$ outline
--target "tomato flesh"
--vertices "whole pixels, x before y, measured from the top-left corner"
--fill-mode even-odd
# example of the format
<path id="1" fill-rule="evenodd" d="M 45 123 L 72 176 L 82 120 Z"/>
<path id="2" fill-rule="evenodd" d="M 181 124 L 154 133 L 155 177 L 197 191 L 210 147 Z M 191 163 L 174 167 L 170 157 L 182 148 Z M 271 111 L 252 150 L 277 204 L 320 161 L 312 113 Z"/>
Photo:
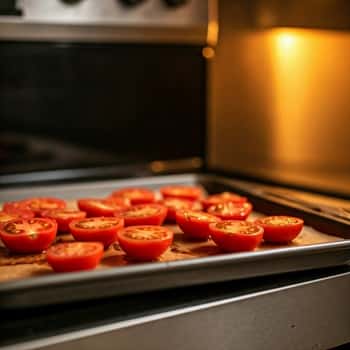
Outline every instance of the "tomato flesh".
<path id="1" fill-rule="evenodd" d="M 88 198 L 86 199 L 79 199 L 77 202 L 80 210 L 86 212 L 88 217 L 109 216 L 113 216 L 114 212 L 118 210 L 124 209 L 128 207 L 127 202 L 129 201 L 122 198 L 101 199 L 93 198 Z"/>
<path id="2" fill-rule="evenodd" d="M 243 203 L 224 202 L 209 207 L 207 211 L 209 213 L 218 217 L 223 220 L 245 220 L 250 214 L 252 210 L 252 206 L 251 204 L 247 202 Z"/>
<path id="3" fill-rule="evenodd" d="M 2 224 L 15 219 L 19 218 L 19 217 L 13 214 L 8 213 L 4 211 L 0 211 L 0 224 Z"/>
<path id="4" fill-rule="evenodd" d="M 132 226 L 125 228 L 118 233 L 118 240 L 121 247 L 126 253 L 129 256 L 136 260 L 149 261 L 156 259 L 168 249 L 173 240 L 173 232 L 165 227 L 146 225 L 140 226 Z"/>
<path id="5" fill-rule="evenodd" d="M 3 210 L 4 212 L 15 216 L 16 218 L 29 219 L 33 218 L 35 216 L 34 212 L 28 209 L 23 209 L 19 208 L 16 204 L 13 204 L 18 202 L 9 202 L 4 205 Z"/>
<path id="6" fill-rule="evenodd" d="M 110 195 L 113 197 L 120 197 L 129 199 L 132 205 L 143 204 L 151 203 L 155 202 L 155 193 L 152 191 L 148 189 L 144 188 L 126 188 L 119 190 L 115 191 Z"/>
<path id="7" fill-rule="evenodd" d="M 116 211 L 114 216 L 120 217 L 124 219 L 125 226 L 146 225 L 162 225 L 166 217 L 167 213 L 167 209 L 165 206 L 158 204 L 142 204 L 136 205 L 130 207 L 123 210 Z"/>
<path id="8" fill-rule="evenodd" d="M 176 212 L 177 210 L 190 209 L 194 209 L 198 208 L 199 211 L 198 204 L 200 203 L 189 200 L 180 198 L 171 197 L 169 197 L 159 202 L 161 204 L 165 206 L 168 210 L 166 220 L 170 222 L 174 222 L 176 219 Z"/>
<path id="9" fill-rule="evenodd" d="M 106 248 L 117 240 L 117 232 L 124 226 L 124 222 L 122 218 L 108 217 L 93 217 L 91 218 L 79 219 L 71 221 L 69 224 L 70 231 L 75 239 L 79 241 L 88 241 L 99 242 L 103 243 L 104 247 Z"/>
<path id="10" fill-rule="evenodd" d="M 103 245 L 99 242 L 70 242 L 68 243 L 61 243 L 53 246 L 48 249 L 46 257 L 47 261 L 55 272 L 68 272 L 95 269 L 99 263 L 103 255 Z"/>
<path id="11" fill-rule="evenodd" d="M 10 210 L 7 208 L 15 208 L 23 210 L 29 210 L 35 213 L 35 215 L 40 217 L 42 211 L 52 209 L 62 209 L 66 207 L 66 201 L 57 198 L 45 197 L 38 197 L 36 198 L 32 198 L 21 200 L 21 201 L 5 203 L 4 206 L 4 210 Z"/>
<path id="12" fill-rule="evenodd" d="M 82 211 L 77 210 L 61 209 L 54 209 L 50 210 L 46 210 L 42 212 L 41 211 L 41 216 L 55 220 L 57 222 L 58 230 L 58 231 L 63 232 L 69 232 L 69 223 L 74 220 L 77 219 L 82 219 L 86 217 L 86 213 Z"/>
<path id="13" fill-rule="evenodd" d="M 57 223 L 53 220 L 45 218 L 34 218 L 32 219 L 14 219 L 1 225 L 0 236 L 4 244 L 10 251 L 20 253 L 36 253 L 41 252 L 49 247 L 55 239 L 57 231 Z"/>
<path id="14" fill-rule="evenodd" d="M 298 236 L 302 229 L 304 224 L 303 220 L 298 218 L 287 216 L 271 216 L 263 218 L 257 220 L 256 223 L 260 225 L 264 228 L 264 241 L 268 242 L 277 243 L 287 243 L 292 241 Z"/>
<path id="15" fill-rule="evenodd" d="M 184 235 L 188 238 L 203 240 L 207 240 L 210 235 L 209 224 L 217 222 L 221 220 L 215 216 L 209 214 L 204 212 L 191 210 L 180 210 L 176 212 L 176 221 L 179 226 L 184 233 Z"/>
<path id="16" fill-rule="evenodd" d="M 201 201 L 202 205 L 203 205 L 204 209 L 208 209 L 211 206 L 216 205 L 222 203 L 226 203 L 230 202 L 235 203 L 243 203 L 247 202 L 247 198 L 243 197 L 231 192 L 223 192 L 223 193 L 211 195 Z"/>
<path id="17" fill-rule="evenodd" d="M 224 251 L 230 252 L 249 251 L 253 250 L 262 242 L 263 236 L 264 231 L 262 227 L 254 223 L 245 221 L 231 220 L 223 221 L 218 223 L 214 223 L 210 225 L 211 236 L 214 242 Z"/>
<path id="18" fill-rule="evenodd" d="M 167 186 L 160 189 L 161 195 L 162 193 L 163 198 L 180 198 L 190 200 L 196 200 L 200 198 L 202 194 L 202 191 L 200 187 L 192 186 L 185 186 L 175 185 L 173 186 Z"/>

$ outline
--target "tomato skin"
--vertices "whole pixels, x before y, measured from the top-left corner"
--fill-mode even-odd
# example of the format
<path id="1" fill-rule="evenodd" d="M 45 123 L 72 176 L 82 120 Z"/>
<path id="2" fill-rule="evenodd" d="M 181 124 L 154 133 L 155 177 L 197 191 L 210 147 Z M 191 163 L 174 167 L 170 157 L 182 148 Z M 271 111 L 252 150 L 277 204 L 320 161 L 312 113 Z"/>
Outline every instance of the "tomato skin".
<path id="1" fill-rule="evenodd" d="M 242 221 L 233 220 L 231 221 L 224 221 L 220 223 L 214 223 L 209 226 L 211 232 L 211 236 L 214 242 L 224 251 L 229 252 L 233 252 L 252 251 L 262 242 L 264 229 L 262 227 L 253 223 Z M 242 224 L 241 233 L 239 226 L 237 229 L 238 232 L 230 233 L 226 233 L 220 226 L 225 224 L 237 226 Z M 252 234 L 248 234 L 244 233 L 244 227 L 251 227 L 256 232 Z"/>
<path id="2" fill-rule="evenodd" d="M 82 219 L 86 217 L 86 213 L 82 211 L 75 210 L 61 209 L 53 209 L 51 210 L 46 210 L 41 212 L 41 216 L 45 218 L 49 218 L 54 220 L 57 222 L 58 230 L 58 231 L 63 232 L 69 232 L 69 224 L 72 220 L 77 219 Z"/>
<path id="3" fill-rule="evenodd" d="M 155 204 L 144 204 L 134 205 L 129 208 L 122 210 L 117 211 L 113 214 L 117 217 L 120 217 L 124 219 L 125 226 L 153 225 L 158 226 L 162 225 L 167 215 L 168 210 L 164 205 L 153 203 Z M 143 214 L 138 216 L 137 213 L 139 211 L 147 211 L 147 209 L 155 212 L 147 214 L 147 212 Z"/>
<path id="4" fill-rule="evenodd" d="M 286 216 L 270 216 L 256 220 L 256 223 L 264 228 L 264 241 L 268 242 L 277 243 L 288 243 L 295 239 L 301 231 L 304 223 L 302 219 Z M 277 220 L 276 219 L 280 221 L 280 223 L 273 223 L 273 220 Z M 296 222 L 287 222 L 288 221 L 294 221 Z"/>
<path id="5" fill-rule="evenodd" d="M 80 210 L 86 212 L 88 217 L 109 216 L 113 216 L 115 211 L 129 207 L 126 203 L 129 201 L 122 198 L 99 199 L 95 198 L 84 198 L 77 201 L 78 206 Z"/>
<path id="6" fill-rule="evenodd" d="M 211 215 L 207 213 L 198 211 L 190 210 L 180 210 L 176 212 L 176 221 L 186 237 L 192 239 L 204 240 L 208 240 L 210 235 L 209 224 L 221 221 L 220 219 L 215 216 Z M 196 218 L 199 215 L 203 216 L 203 220 Z"/>
<path id="7" fill-rule="evenodd" d="M 50 209 L 62 209 L 66 207 L 66 202 L 60 199 L 51 197 L 37 197 L 33 198 L 30 198 L 15 202 L 4 203 L 4 211 L 8 210 L 9 207 L 13 207 L 24 210 L 30 210 L 34 212 L 35 216 L 40 217 L 42 211 Z"/>
<path id="8" fill-rule="evenodd" d="M 118 232 L 118 241 L 122 249 L 131 257 L 136 260 L 145 261 L 149 261 L 153 260 L 157 258 L 161 255 L 169 248 L 172 243 L 173 239 L 173 232 L 167 228 L 158 226 L 148 225 L 143 225 L 139 226 L 131 226 L 124 229 Z M 127 235 L 134 232 L 139 229 L 142 229 L 159 231 L 164 233 L 164 237 L 157 238 L 151 239 L 133 239 Z"/>
<path id="9" fill-rule="evenodd" d="M 0 236 L 3 242 L 8 249 L 13 252 L 20 253 L 39 253 L 46 249 L 51 245 L 54 240 L 56 236 L 57 230 L 57 223 L 53 220 L 45 218 L 36 218 L 28 220 L 22 219 L 15 219 L 8 222 L 4 223 L 0 226 Z M 27 226 L 27 230 L 36 233 L 35 236 L 24 233 L 9 233 L 9 226 L 7 226 L 13 224 L 18 224 Z M 32 223 L 36 223 L 40 225 L 44 224 L 50 226 L 46 228 L 39 231 L 34 229 L 31 231 L 30 227 L 34 224 Z"/>
<path id="10" fill-rule="evenodd" d="M 118 197 L 125 198 L 129 199 L 132 205 L 143 204 L 153 203 L 156 200 L 154 192 L 146 188 L 139 188 L 129 187 L 131 188 L 126 188 L 122 189 L 112 192 L 111 196 L 114 197 Z"/>
<path id="11" fill-rule="evenodd" d="M 174 185 L 172 186 L 166 186 L 161 188 L 160 191 L 164 199 L 169 198 L 180 198 L 194 201 L 195 200 L 199 199 L 202 195 L 202 191 L 200 187 L 192 186 L 186 186 Z"/>
<path id="12" fill-rule="evenodd" d="M 18 218 L 27 219 L 31 219 L 35 216 L 34 212 L 28 209 L 21 209 L 17 207 L 10 202 L 9 202 L 4 205 L 3 211 L 7 213 L 15 216 Z"/>
<path id="13" fill-rule="evenodd" d="M 100 217 L 93 217 L 91 218 L 79 219 L 71 221 L 69 224 L 69 229 L 74 238 L 78 241 L 82 241 L 99 242 L 103 243 L 104 247 L 106 248 L 113 243 L 117 241 L 117 233 L 124 225 L 124 221 L 122 218 Z M 96 226 L 89 228 L 85 227 L 82 227 L 85 223 L 91 223 Z M 111 222 L 110 226 L 103 225 L 103 222 Z M 106 227 L 99 227 L 99 223 L 101 225 Z"/>
<path id="14" fill-rule="evenodd" d="M 188 209 L 196 209 L 200 210 L 201 209 L 197 206 L 200 203 L 189 200 L 180 198 L 169 197 L 161 201 L 158 202 L 168 208 L 168 210 L 166 218 L 167 221 L 171 222 L 175 222 L 176 220 L 176 212 L 177 210 Z"/>
<path id="15" fill-rule="evenodd" d="M 252 211 L 252 206 L 249 202 L 241 203 L 223 202 L 225 203 L 220 203 L 216 205 L 210 206 L 207 211 L 209 213 L 218 217 L 223 220 L 246 220 Z"/>
<path id="16" fill-rule="evenodd" d="M 243 203 L 247 202 L 247 198 L 243 197 L 231 192 L 224 192 L 222 193 L 216 194 L 208 196 L 208 197 L 201 200 L 202 205 L 205 210 L 209 208 L 210 206 L 219 204 L 220 203 L 226 203 L 230 202 L 235 203 Z"/>
<path id="17" fill-rule="evenodd" d="M 99 242 L 71 242 L 67 243 L 61 243 L 53 246 L 48 249 L 46 257 L 47 261 L 52 268 L 56 272 L 69 272 L 85 270 L 91 270 L 96 268 L 100 261 L 103 255 L 103 245 Z M 71 250 L 78 251 L 74 254 L 70 253 Z"/>

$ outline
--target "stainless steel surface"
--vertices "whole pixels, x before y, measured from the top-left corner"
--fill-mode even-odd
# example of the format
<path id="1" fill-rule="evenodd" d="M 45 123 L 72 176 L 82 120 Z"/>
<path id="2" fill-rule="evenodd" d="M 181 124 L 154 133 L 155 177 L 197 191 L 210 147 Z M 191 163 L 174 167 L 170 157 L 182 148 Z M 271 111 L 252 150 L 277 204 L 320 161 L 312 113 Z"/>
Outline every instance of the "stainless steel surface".
<path id="1" fill-rule="evenodd" d="M 189 43 L 206 44 L 208 34 L 208 22 L 213 12 L 209 10 L 217 0 L 191 0 L 182 5 L 174 7 L 167 6 L 164 1 L 154 0 L 147 0 L 136 6 L 125 6 L 121 1 L 113 0 L 83 0 L 70 3 L 58 0 L 23 0 L 18 3 L 18 7 L 22 10 L 24 16 L 0 16 L 0 40 L 28 40 L 45 41 L 49 40 L 60 41 L 97 41 L 132 42 Z"/>
<path id="2" fill-rule="evenodd" d="M 61 170 L 37 171 L 4 175 L 0 175 L 0 185 L 5 188 L 11 185 L 15 186 L 21 183 L 33 183 L 37 184 L 45 182 L 81 180 L 85 178 L 95 178 L 102 177 L 119 178 L 149 176 L 156 174 L 169 173 L 182 173 L 199 171 L 203 165 L 203 159 L 196 157 L 172 160 L 153 161 L 149 163 L 136 163 L 125 165 L 105 166 L 85 168 L 74 168 Z M 90 152 L 86 152 L 85 155 L 94 154 Z"/>
<path id="3" fill-rule="evenodd" d="M 350 305 L 348 301 L 350 290 L 350 272 L 290 285 L 286 286 L 219 300 L 142 317 L 92 328 L 86 328 L 79 331 L 38 339 L 34 341 L 3 347 L 4 350 L 23 350 L 36 349 L 59 350 L 99 349 L 103 350 L 119 348 L 124 349 L 195 349 L 283 349 L 289 350 L 314 349 L 327 349 L 350 341 L 349 325 L 350 321 Z"/>
<path id="4" fill-rule="evenodd" d="M 219 14 L 220 22 L 220 35 L 215 57 L 210 62 L 209 140 L 208 149 L 210 166 L 267 178 L 277 181 L 350 195 L 350 159 L 347 152 L 350 147 L 349 129 L 350 103 L 348 96 L 350 84 L 349 72 L 350 68 L 350 33 L 346 31 L 337 31 L 281 27 L 273 29 L 259 30 L 247 18 L 248 4 L 232 1 L 221 1 Z"/>
<path id="5" fill-rule="evenodd" d="M 84 273 L 59 274 L 2 283 L 0 287 L 0 306 L 5 307 L 18 307 L 31 305 L 52 304 L 63 302 L 81 300 L 185 286 L 224 281 L 289 272 L 316 269 L 326 267 L 343 265 L 349 262 L 350 240 L 296 247 L 277 248 L 272 250 L 213 256 L 203 258 L 157 263 L 144 264 Z M 18 199 L 33 196 L 56 196 L 66 199 L 73 199 L 83 195 L 88 197 L 105 196 L 118 187 L 129 186 L 147 186 L 155 189 L 167 184 L 207 184 L 211 182 L 224 185 L 226 190 L 230 190 L 235 182 L 211 176 L 183 175 L 166 176 L 90 183 L 76 185 L 63 185 L 7 190 L 1 192 L 0 201 Z M 99 288 L 92 288 L 95 284 Z"/>

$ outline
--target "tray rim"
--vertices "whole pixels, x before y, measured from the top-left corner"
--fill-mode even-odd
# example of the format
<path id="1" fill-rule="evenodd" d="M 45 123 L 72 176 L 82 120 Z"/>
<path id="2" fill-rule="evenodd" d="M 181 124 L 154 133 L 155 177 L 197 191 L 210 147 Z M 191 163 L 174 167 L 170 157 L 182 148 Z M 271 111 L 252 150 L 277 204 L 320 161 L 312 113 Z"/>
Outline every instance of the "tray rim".
<path id="1" fill-rule="evenodd" d="M 34 277 L 9 281 L 0 283 L 0 294 L 12 290 L 25 289 L 29 289 L 46 286 L 58 286 L 67 283 L 74 282 L 85 283 L 91 280 L 103 280 L 106 278 L 136 276 L 140 274 L 175 270 L 182 269 L 192 269 L 198 267 L 208 267 L 229 264 L 234 262 L 243 263 L 268 260 L 270 257 L 275 259 L 314 253 L 322 253 L 330 251 L 349 250 L 350 254 L 350 240 L 342 240 L 333 242 L 315 244 L 297 247 L 288 247 L 276 248 L 272 250 L 265 250 L 252 252 L 236 253 L 232 253 L 210 256 L 164 262 L 157 262 L 143 263 L 126 266 L 120 266 L 109 268 L 102 270 L 95 270 L 84 272 L 75 272 Z"/>

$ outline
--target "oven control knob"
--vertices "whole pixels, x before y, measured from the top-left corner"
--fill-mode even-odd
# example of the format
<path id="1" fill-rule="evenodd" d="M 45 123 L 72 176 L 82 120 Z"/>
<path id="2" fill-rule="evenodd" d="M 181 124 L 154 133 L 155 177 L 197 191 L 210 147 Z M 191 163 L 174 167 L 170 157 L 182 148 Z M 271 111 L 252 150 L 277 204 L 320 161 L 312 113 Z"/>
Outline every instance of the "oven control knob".
<path id="1" fill-rule="evenodd" d="M 187 3 L 189 1 L 187 0 L 164 0 L 165 3 L 169 6 L 174 7 L 182 5 Z"/>
<path id="2" fill-rule="evenodd" d="M 129 6 L 134 6 L 139 4 L 143 2 L 145 0 L 120 0 L 124 5 Z"/>

